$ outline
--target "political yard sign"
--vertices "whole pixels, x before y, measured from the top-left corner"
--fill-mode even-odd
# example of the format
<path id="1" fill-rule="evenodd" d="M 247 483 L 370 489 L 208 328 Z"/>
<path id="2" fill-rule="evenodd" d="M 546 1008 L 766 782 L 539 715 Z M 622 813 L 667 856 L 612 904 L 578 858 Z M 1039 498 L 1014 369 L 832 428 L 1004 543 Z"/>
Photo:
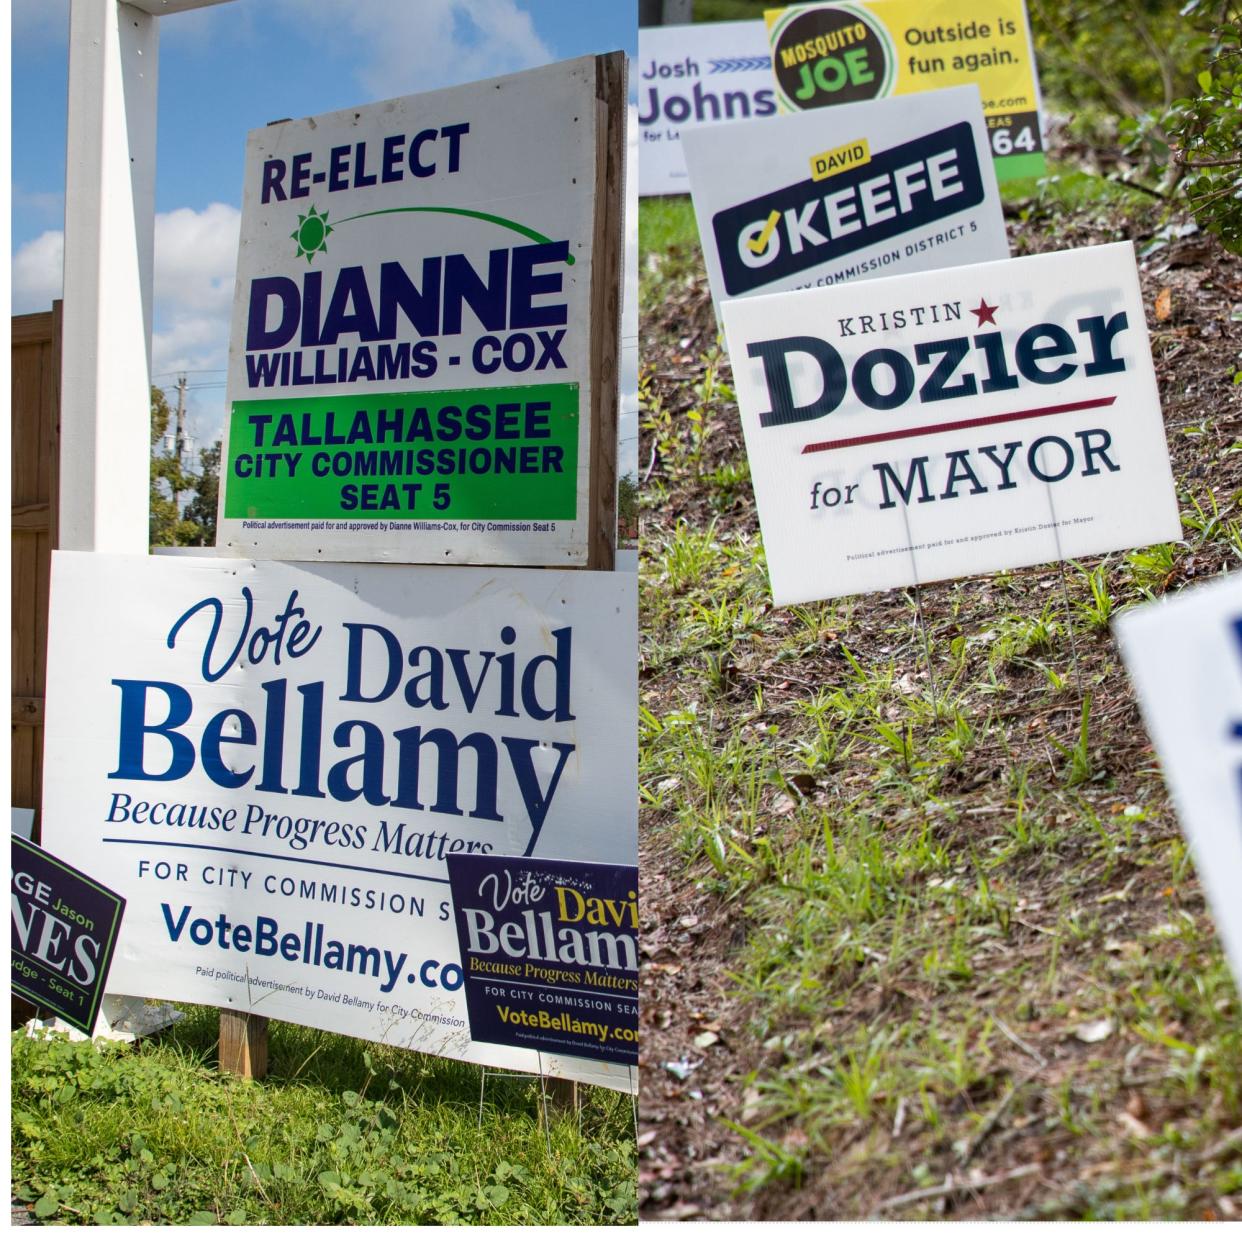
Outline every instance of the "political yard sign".
<path id="1" fill-rule="evenodd" d="M 762 121 L 710 127 L 688 132 L 683 139 L 700 235 L 714 299 L 830 285 L 846 281 L 1010 257 L 1004 221 L 976 88 L 966 86 L 905 98 L 839 107 L 828 116 L 819 111 Z"/>
<path id="2" fill-rule="evenodd" d="M 1180 822 L 1189 840 L 1199 876 L 1208 897 L 1236 982 L 1242 987 L 1242 805 L 1242 574 L 1234 574 L 1210 585 L 1198 586 L 1157 603 L 1125 613 L 1114 626 L 1150 734 L 1155 744 Z"/>
<path id="3" fill-rule="evenodd" d="M 639 189 L 640 196 L 689 193 L 689 187 L 680 136 L 690 127 L 775 115 L 776 107 L 766 29 L 761 20 L 641 27 L 639 31 L 638 118 L 640 136 Z"/>
<path id="4" fill-rule="evenodd" d="M 783 111 L 798 112 L 975 82 L 980 92 L 999 180 L 1042 175 L 1045 168 L 1036 65 L 1024 0 L 1000 0 L 985 6 L 973 0 L 855 0 L 851 2 L 805 4 L 766 11 L 778 106 Z"/>
<path id="5" fill-rule="evenodd" d="M 457 854 L 448 859 L 472 1039 L 635 1066 L 638 1052 L 638 876 L 637 867 Z"/>
<path id="6" fill-rule="evenodd" d="M 129 902 L 109 985 L 114 991 L 240 1010 L 450 1057 L 523 1070 L 536 1067 L 532 1053 L 471 1043 L 446 861 L 453 853 L 564 858 L 632 865 L 636 855 L 636 684 L 633 575 L 579 571 L 303 564 L 213 558 L 170 560 L 61 552 L 53 558 L 47 703 L 43 838 L 50 849 L 79 861 Z M 568 1058 L 546 1072 L 617 1085 L 605 1069 Z"/>
<path id="7" fill-rule="evenodd" d="M 775 601 L 786 604 L 896 587 L 1180 539 L 1181 532 L 1133 250 L 1124 243 L 820 289 L 726 301 L 722 310 Z"/>
<path id="8" fill-rule="evenodd" d="M 53 1013 L 88 1036 L 93 1033 L 125 905 L 124 898 L 30 842 L 14 835 L 11 839 L 11 949 L 12 990 L 21 997 Z"/>
<path id="9" fill-rule="evenodd" d="M 585 565 L 599 506 L 613 512 L 608 470 L 592 468 L 594 455 L 615 456 L 615 375 L 597 374 L 599 357 L 617 338 L 617 246 L 604 243 L 610 221 L 619 220 L 620 183 L 601 176 L 611 133 L 596 82 L 608 57 L 587 57 L 507 77 L 269 126 L 249 134 L 228 375 L 228 415 L 219 512 L 219 547 L 270 558 L 408 562 Z"/>

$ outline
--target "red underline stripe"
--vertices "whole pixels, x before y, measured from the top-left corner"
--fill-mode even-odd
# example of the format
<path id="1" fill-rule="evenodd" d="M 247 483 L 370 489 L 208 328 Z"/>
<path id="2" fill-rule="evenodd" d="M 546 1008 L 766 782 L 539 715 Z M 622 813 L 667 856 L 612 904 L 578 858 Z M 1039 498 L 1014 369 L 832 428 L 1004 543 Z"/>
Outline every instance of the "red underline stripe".
<path id="1" fill-rule="evenodd" d="M 1012 422 L 1113 405 L 1116 396 L 1102 398 L 1051 406 L 936 425 L 929 425 L 837 440 L 808 444 L 802 450 L 802 455 L 938 433 Z"/>

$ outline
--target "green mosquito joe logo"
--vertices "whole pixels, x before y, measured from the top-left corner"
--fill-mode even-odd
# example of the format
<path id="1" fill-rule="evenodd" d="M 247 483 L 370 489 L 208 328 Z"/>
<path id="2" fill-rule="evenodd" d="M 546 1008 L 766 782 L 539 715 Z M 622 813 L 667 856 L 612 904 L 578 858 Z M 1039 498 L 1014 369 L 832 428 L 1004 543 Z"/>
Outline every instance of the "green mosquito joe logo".
<path id="1" fill-rule="evenodd" d="M 795 111 L 878 98 L 890 94 L 895 80 L 895 51 L 885 28 L 867 12 L 850 4 L 790 10 L 775 26 L 773 41 L 773 62 L 779 95 L 784 106 Z"/>

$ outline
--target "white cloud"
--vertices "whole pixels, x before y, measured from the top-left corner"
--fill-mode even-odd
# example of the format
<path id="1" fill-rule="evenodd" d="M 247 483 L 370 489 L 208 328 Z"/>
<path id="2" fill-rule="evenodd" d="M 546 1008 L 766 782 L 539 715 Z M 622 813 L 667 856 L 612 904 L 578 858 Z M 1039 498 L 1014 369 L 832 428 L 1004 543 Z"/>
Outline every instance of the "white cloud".
<path id="1" fill-rule="evenodd" d="M 224 380 L 240 223 L 238 208 L 215 202 L 201 211 L 184 208 L 156 215 L 154 281 L 155 319 L 152 347 L 152 370 L 161 385 L 171 385 L 176 371 L 192 371 L 191 382 L 199 385 Z M 19 248 L 12 262 L 12 294 L 14 314 L 46 310 L 62 292 L 64 239 L 62 230 L 48 231 Z M 204 440 L 213 440 L 223 422 L 223 389 L 201 388 L 191 396 L 190 408 Z"/>
<path id="2" fill-rule="evenodd" d="M 158 383 L 169 391 L 170 400 L 176 372 L 187 372 L 191 387 L 188 403 L 192 428 L 199 445 L 210 444 L 221 434 L 224 417 L 224 382 L 240 228 L 240 210 L 227 204 L 213 203 L 201 211 L 184 208 L 157 215 L 155 225 L 155 327 L 152 343 L 152 371 Z"/>
<path id="3" fill-rule="evenodd" d="M 316 27 L 324 38 L 349 47 L 359 85 L 375 99 L 388 98 L 508 73 L 550 62 L 554 54 L 536 32 L 531 17 L 513 0 L 358 0 L 343 5 L 337 0 L 279 0 L 285 12 L 303 28 Z"/>
<path id="4" fill-rule="evenodd" d="M 11 273 L 12 309 L 14 314 L 34 313 L 49 310 L 54 300 L 61 297 L 64 241 L 63 230 L 49 230 L 22 246 L 13 257 Z"/>
<path id="5" fill-rule="evenodd" d="M 187 207 L 157 215 L 155 227 L 155 296 L 158 304 L 162 302 L 181 307 L 222 311 L 227 319 L 232 300 L 240 227 L 240 211 L 232 205 L 213 203 L 199 213 Z"/>

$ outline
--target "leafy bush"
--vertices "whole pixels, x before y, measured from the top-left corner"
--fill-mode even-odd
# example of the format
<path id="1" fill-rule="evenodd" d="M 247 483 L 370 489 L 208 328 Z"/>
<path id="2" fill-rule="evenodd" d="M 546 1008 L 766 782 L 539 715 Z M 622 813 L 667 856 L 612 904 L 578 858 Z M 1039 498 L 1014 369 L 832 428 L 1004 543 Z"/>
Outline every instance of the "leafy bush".
<path id="1" fill-rule="evenodd" d="M 1190 0 L 1183 11 L 1188 17 L 1213 19 L 1207 66 L 1197 74 L 1198 96 L 1177 100 L 1170 109 L 1167 128 L 1174 145 L 1174 157 L 1187 176 L 1182 189 L 1201 227 L 1217 235 L 1228 250 L 1242 254 L 1242 6 L 1232 0 Z"/>

